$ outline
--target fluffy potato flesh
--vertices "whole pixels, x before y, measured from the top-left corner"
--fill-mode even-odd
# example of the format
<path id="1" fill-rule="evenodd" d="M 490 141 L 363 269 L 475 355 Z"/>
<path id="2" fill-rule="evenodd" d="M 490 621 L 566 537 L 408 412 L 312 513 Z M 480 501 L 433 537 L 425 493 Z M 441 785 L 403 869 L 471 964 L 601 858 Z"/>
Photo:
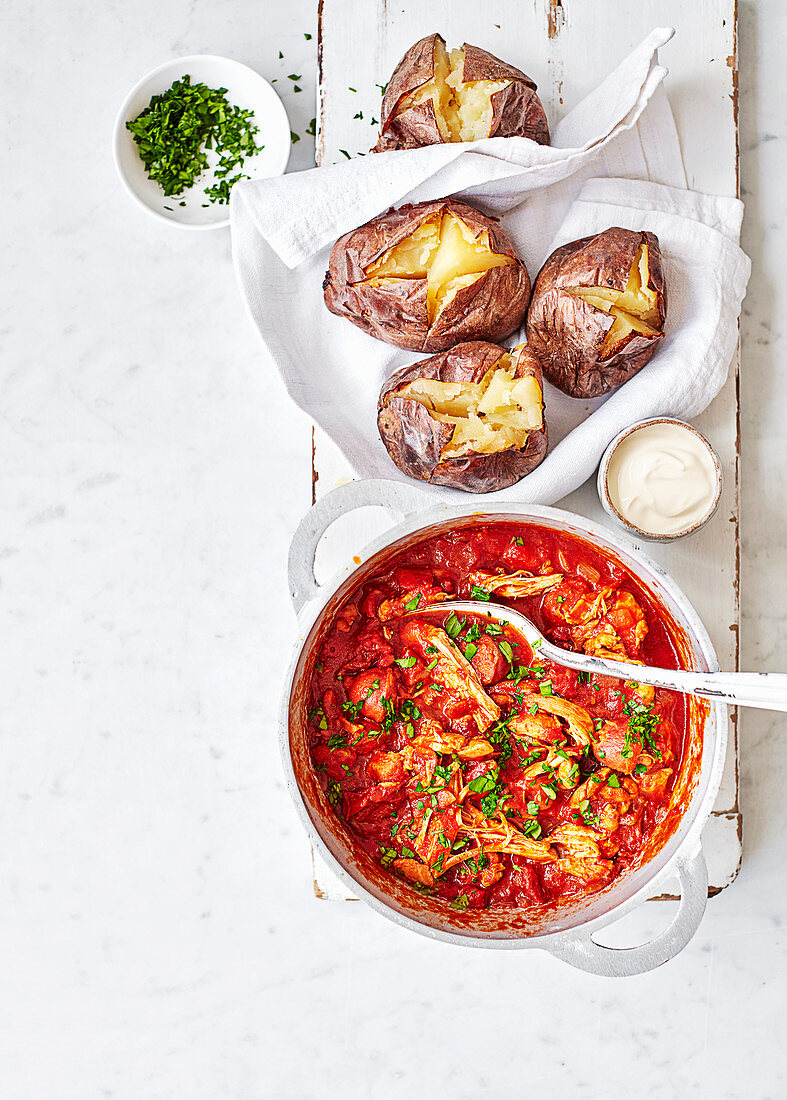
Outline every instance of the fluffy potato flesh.
<path id="1" fill-rule="evenodd" d="M 464 48 L 455 49 L 448 53 L 443 42 L 439 38 L 435 40 L 434 55 L 434 74 L 431 80 L 417 88 L 402 99 L 396 115 L 431 99 L 438 128 L 444 142 L 469 142 L 490 136 L 493 119 L 491 96 L 511 83 L 505 80 L 495 81 L 484 80 L 463 82 Z"/>
<path id="2" fill-rule="evenodd" d="M 451 439 L 441 452 L 441 459 L 459 458 L 469 454 L 490 454 L 513 448 L 524 449 L 529 431 L 541 429 L 543 423 L 542 392 L 537 380 L 531 376 L 515 378 L 512 357 L 506 354 L 477 382 L 444 382 L 432 379 L 416 379 L 395 393 L 395 397 L 414 400 L 426 407 L 432 417 L 440 422 L 455 425 Z"/>
<path id="3" fill-rule="evenodd" d="M 570 288 L 570 293 L 613 316 L 613 324 L 608 331 L 601 349 L 602 355 L 611 354 L 631 334 L 660 335 L 658 303 L 656 292 L 648 287 L 649 270 L 647 244 L 642 244 L 637 250 L 624 291 L 604 287 Z"/>
<path id="4" fill-rule="evenodd" d="M 494 267 L 510 265 L 516 261 L 511 257 L 494 253 L 490 245 L 488 232 L 484 231 L 477 237 L 461 219 L 448 210 L 423 220 L 410 235 L 388 250 L 367 269 L 365 282 L 377 286 L 400 279 L 427 279 L 427 308 L 430 325 L 463 288 L 472 284 L 486 271 Z"/>
<path id="5" fill-rule="evenodd" d="M 443 142 L 450 142 L 454 140 L 449 118 L 454 122 L 455 112 L 451 112 L 450 103 L 452 89 L 447 80 L 451 72 L 450 62 L 444 44 L 436 38 L 433 59 L 433 78 L 415 89 L 401 100 L 396 113 L 397 115 L 431 99 L 438 128 Z"/>

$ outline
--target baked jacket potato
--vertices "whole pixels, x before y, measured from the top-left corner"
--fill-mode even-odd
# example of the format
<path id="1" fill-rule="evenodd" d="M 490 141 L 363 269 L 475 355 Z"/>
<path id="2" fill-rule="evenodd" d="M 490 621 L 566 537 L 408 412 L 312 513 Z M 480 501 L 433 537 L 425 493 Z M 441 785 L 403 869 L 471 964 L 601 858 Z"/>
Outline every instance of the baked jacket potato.
<path id="1" fill-rule="evenodd" d="M 521 71 L 476 46 L 466 44 L 447 53 L 444 39 L 438 34 L 432 34 L 415 43 L 399 62 L 387 86 L 382 105 L 380 138 L 373 151 L 414 148 L 440 143 L 473 141 L 492 136 L 522 136 L 549 145 L 549 130 L 543 107 L 536 93 L 536 84 Z"/>
<path id="2" fill-rule="evenodd" d="M 541 365 L 526 344 L 509 351 L 493 343 L 473 340 L 399 370 L 383 385 L 378 404 L 378 428 L 383 442 L 395 464 L 408 476 L 436 484 L 471 492 L 486 493 L 513 485 L 540 464 L 547 451 L 547 429 L 544 417 Z"/>
<path id="3" fill-rule="evenodd" d="M 462 340 L 484 338 L 495 341 L 504 338 L 522 323 L 530 296 L 530 279 L 507 234 L 493 221 L 468 204 L 450 198 L 400 207 L 376 218 L 340 238 L 333 247 L 323 288 L 326 307 L 333 313 L 345 317 L 369 334 L 398 346 L 420 352 L 442 351 Z"/>
<path id="4" fill-rule="evenodd" d="M 547 380 L 571 396 L 589 398 L 611 392 L 636 374 L 651 359 L 664 335 L 667 298 L 659 241 L 655 234 L 614 227 L 558 248 L 547 260 L 537 277 L 527 319 L 528 343 L 541 362 Z"/>

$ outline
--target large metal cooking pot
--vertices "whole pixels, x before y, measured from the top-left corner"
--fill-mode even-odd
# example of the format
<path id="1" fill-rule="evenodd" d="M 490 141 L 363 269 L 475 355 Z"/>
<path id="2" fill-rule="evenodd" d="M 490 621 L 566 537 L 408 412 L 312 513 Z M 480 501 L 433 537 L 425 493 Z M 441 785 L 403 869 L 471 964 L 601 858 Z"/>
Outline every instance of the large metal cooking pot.
<path id="1" fill-rule="evenodd" d="M 517 949 L 540 948 L 588 972 L 613 976 L 633 975 L 653 969 L 676 955 L 690 941 L 703 916 L 707 898 L 707 870 L 701 847 L 701 832 L 711 810 L 721 779 L 727 740 L 727 719 L 724 706 L 690 698 L 688 746 L 674 787 L 671 831 L 658 836 L 639 866 L 620 875 L 601 892 L 536 917 L 521 910 L 455 912 L 440 900 L 420 895 L 378 866 L 353 840 L 327 802 L 310 761 L 306 732 L 307 689 L 320 643 L 349 590 L 383 565 L 394 553 L 445 530 L 496 522 L 531 522 L 582 537 L 623 562 L 652 593 L 671 618 L 674 635 L 687 667 L 710 671 L 718 670 L 716 655 L 698 615 L 676 583 L 625 536 L 555 508 L 507 503 L 467 507 L 438 504 L 413 487 L 381 480 L 350 482 L 327 495 L 304 517 L 292 541 L 289 562 L 290 591 L 298 618 L 298 634 L 285 682 L 280 717 L 281 750 L 288 789 L 310 840 L 338 877 L 348 883 L 363 901 L 398 925 L 439 940 L 464 946 Z M 323 534 L 337 518 L 359 507 L 381 506 L 401 517 L 401 522 L 364 548 L 359 566 L 343 570 L 322 587 L 314 577 L 314 554 Z M 593 935 L 655 894 L 667 879 L 678 877 L 681 901 L 670 927 L 646 944 L 624 949 L 607 948 L 595 942 Z"/>

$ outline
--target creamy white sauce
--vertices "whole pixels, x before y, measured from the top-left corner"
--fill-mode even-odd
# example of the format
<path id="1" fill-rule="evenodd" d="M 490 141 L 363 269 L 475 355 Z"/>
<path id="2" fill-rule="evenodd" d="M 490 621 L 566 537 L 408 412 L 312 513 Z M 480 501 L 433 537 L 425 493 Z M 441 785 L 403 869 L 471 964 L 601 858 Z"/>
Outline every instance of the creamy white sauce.
<path id="1" fill-rule="evenodd" d="M 672 535 L 689 529 L 709 513 L 717 492 L 717 473 L 713 458 L 707 446 L 694 432 L 679 424 L 654 423 L 631 432 L 615 449 L 608 467 L 607 482 L 610 499 L 622 516 L 642 531 L 657 535 Z"/>

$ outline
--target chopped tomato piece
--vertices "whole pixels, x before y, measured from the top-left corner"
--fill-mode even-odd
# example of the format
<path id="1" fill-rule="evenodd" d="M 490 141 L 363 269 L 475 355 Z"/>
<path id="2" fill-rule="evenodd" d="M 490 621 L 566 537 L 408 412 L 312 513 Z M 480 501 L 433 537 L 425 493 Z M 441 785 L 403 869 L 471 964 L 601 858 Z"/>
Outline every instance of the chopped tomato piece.
<path id="1" fill-rule="evenodd" d="M 501 892 L 504 888 L 510 896 L 513 904 L 541 904 L 544 900 L 544 895 L 538 873 L 533 865 L 522 862 L 515 857 L 508 879 L 500 883 Z"/>
<path id="2" fill-rule="evenodd" d="M 396 784 L 383 783 L 370 786 L 358 791 L 345 791 L 344 801 L 345 815 L 348 819 L 354 817 L 368 809 L 380 807 L 382 813 L 378 816 L 388 817 L 390 812 L 387 807 L 396 796 Z"/>
<path id="3" fill-rule="evenodd" d="M 377 722 L 382 722 L 386 716 L 386 711 L 383 700 L 391 701 L 394 697 L 395 683 L 395 677 L 392 669 L 371 668 L 355 677 L 348 686 L 350 700 L 356 707 L 361 704 L 360 714 Z"/>
<path id="4" fill-rule="evenodd" d="M 377 750 L 369 756 L 368 768 L 370 773 L 380 781 L 384 781 L 396 783 L 403 782 L 406 777 L 401 754 L 397 752 L 385 752 Z"/>
<path id="5" fill-rule="evenodd" d="M 467 574 L 474 568 L 479 558 L 481 552 L 475 541 L 458 532 L 436 539 L 434 550 L 434 558 L 436 562 L 443 566 L 450 564 L 452 571 Z"/>
<path id="6" fill-rule="evenodd" d="M 622 718 L 609 720 L 603 723 L 593 744 L 593 751 L 600 763 L 616 771 L 628 774 L 632 773 L 643 747 L 631 734 L 628 719 Z"/>
<path id="7" fill-rule="evenodd" d="M 340 666 L 340 672 L 342 676 L 351 675 L 366 669 L 371 665 L 379 665 L 385 656 L 392 654 L 392 647 L 390 641 L 384 636 L 381 624 L 375 619 L 369 621 L 352 640 L 350 657 Z"/>
<path id="8" fill-rule="evenodd" d="M 662 798 L 665 792 L 667 783 L 672 773 L 672 769 L 668 768 L 662 768 L 662 769 L 642 775 L 639 781 L 642 792 L 649 798 L 654 799 L 658 799 Z"/>
<path id="9" fill-rule="evenodd" d="M 531 546 L 524 544 L 520 544 L 511 540 L 501 554 L 501 559 L 508 568 L 516 570 L 522 569 L 531 572 L 535 572 L 535 557 Z"/>
<path id="10" fill-rule="evenodd" d="M 492 684 L 503 677 L 507 669 L 507 663 L 493 639 L 487 635 L 483 635 L 476 641 L 477 649 L 470 662 L 478 674 L 479 678 L 484 685 Z"/>
<path id="11" fill-rule="evenodd" d="M 396 582 L 405 592 L 419 590 L 434 586 L 434 576 L 431 570 L 421 567 L 400 567 L 394 571 L 394 578 Z"/>
<path id="12" fill-rule="evenodd" d="M 545 673 L 542 681 L 536 681 L 541 684 L 545 679 L 550 682 L 553 693 L 573 701 L 579 691 L 579 682 L 576 670 L 557 665 L 551 662 L 543 661 Z"/>

